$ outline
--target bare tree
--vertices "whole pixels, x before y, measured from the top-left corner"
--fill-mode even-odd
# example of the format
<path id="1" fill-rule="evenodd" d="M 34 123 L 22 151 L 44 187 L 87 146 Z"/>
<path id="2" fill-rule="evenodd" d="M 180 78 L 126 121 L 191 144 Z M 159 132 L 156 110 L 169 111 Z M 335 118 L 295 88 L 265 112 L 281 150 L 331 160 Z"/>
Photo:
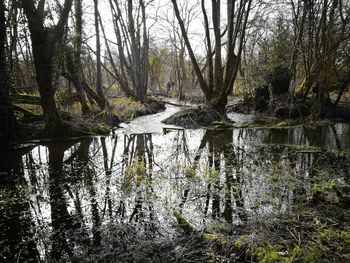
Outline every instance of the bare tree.
<path id="1" fill-rule="evenodd" d="M 184 93 L 183 89 L 188 79 L 188 70 L 186 67 L 186 47 L 185 42 L 175 16 L 174 10 L 169 10 L 161 15 L 160 19 L 165 22 L 164 26 L 169 35 L 166 41 L 170 41 L 170 48 L 172 52 L 173 56 L 173 61 L 174 81 L 178 89 L 178 96 L 180 100 L 183 98 Z M 179 1 L 178 4 L 179 9 L 185 28 L 186 34 L 189 34 L 189 28 L 194 19 L 198 17 L 200 10 L 197 8 L 201 5 L 199 1 Z"/>
<path id="2" fill-rule="evenodd" d="M 126 94 L 127 96 L 131 96 L 139 100 L 143 100 L 147 97 L 148 81 L 148 73 L 149 69 L 148 65 L 149 51 L 149 35 L 146 20 L 146 4 L 144 0 L 140 0 L 138 6 L 134 6 L 133 1 L 129 0 L 125 1 L 109 0 L 113 18 L 115 35 L 117 40 L 117 55 L 118 61 L 115 61 L 111 50 L 109 46 L 110 44 L 105 35 L 108 56 L 113 69 L 113 74 L 121 88 Z M 123 3 L 125 7 L 123 11 Z"/>
<path id="3" fill-rule="evenodd" d="M 100 32 L 99 13 L 98 4 L 98 0 L 94 0 L 94 16 L 95 22 L 96 42 L 96 90 L 98 95 L 99 95 L 103 109 L 106 105 L 106 101 L 102 85 L 102 74 L 101 53 Z"/>
<path id="4" fill-rule="evenodd" d="M 63 74 L 68 80 L 72 81 L 76 89 L 78 97 L 80 103 L 82 108 L 82 112 L 84 115 L 90 112 L 90 107 L 88 104 L 86 94 L 84 89 L 83 74 L 83 67 L 81 58 L 82 50 L 83 21 L 82 0 L 74 0 L 74 6 L 75 12 L 74 16 L 75 20 L 74 29 L 74 37 L 73 46 L 71 52 L 67 52 L 66 57 L 66 64 L 68 73 L 63 72 Z"/>
<path id="5" fill-rule="evenodd" d="M 298 91 L 306 98 L 312 89 L 316 98 L 313 109 L 314 115 L 323 116 L 330 103 L 329 92 L 333 90 L 337 90 L 341 96 L 348 85 L 350 73 L 349 66 L 349 53 L 343 51 L 349 47 L 349 36 L 350 15 L 349 17 L 350 6 L 347 1 L 337 0 L 325 0 L 323 1 L 309 0 L 304 2 L 304 11 L 300 23 L 304 23 L 304 27 L 297 39 L 297 47 L 302 55 L 302 71 L 305 77 L 299 87 Z M 338 103 L 340 98 L 338 97 L 336 104 Z"/>
<path id="6" fill-rule="evenodd" d="M 191 44 L 176 0 L 172 0 L 176 17 L 179 23 L 183 37 L 198 79 L 199 84 L 206 98 L 207 104 L 221 114 L 225 116 L 225 108 L 227 103 L 227 99 L 232 90 L 237 74 L 240 62 L 247 24 L 251 7 L 252 0 L 228 1 L 226 6 L 227 12 L 227 28 L 223 27 L 221 11 L 221 0 L 212 0 L 211 3 L 212 10 L 211 15 L 212 21 L 210 23 L 205 5 L 205 0 L 201 1 L 202 10 L 205 28 L 205 38 L 207 50 L 207 55 L 206 57 L 208 65 L 206 78 L 202 73 L 197 58 L 196 58 Z M 222 36 L 226 34 L 226 58 L 224 59 Z M 214 38 L 210 32 L 211 26 L 213 26 Z"/>

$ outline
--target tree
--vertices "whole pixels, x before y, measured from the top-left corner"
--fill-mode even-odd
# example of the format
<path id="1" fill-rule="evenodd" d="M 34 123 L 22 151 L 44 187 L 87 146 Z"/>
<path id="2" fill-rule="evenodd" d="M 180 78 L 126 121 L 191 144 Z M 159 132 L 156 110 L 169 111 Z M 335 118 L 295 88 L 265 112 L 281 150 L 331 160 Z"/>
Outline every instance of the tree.
<path id="1" fill-rule="evenodd" d="M 94 15 L 95 23 L 96 43 L 96 89 L 97 93 L 100 98 L 102 107 L 103 109 L 106 105 L 106 101 L 102 86 L 102 74 L 101 53 L 100 33 L 99 20 L 98 0 L 94 0 Z"/>
<path id="2" fill-rule="evenodd" d="M 312 89 L 315 96 L 314 108 L 312 107 L 314 117 L 322 117 L 326 114 L 331 102 L 329 92 L 333 90 L 338 90 L 339 94 L 342 94 L 348 85 L 347 83 L 350 75 L 349 64 L 349 55 L 348 51 L 344 52 L 344 50 L 348 50 L 349 44 L 350 6 L 347 1 L 337 0 L 325 0 L 321 1 L 311 0 L 304 1 L 303 13 L 300 19 L 300 31 L 296 43 L 296 47 L 302 55 L 303 60 L 300 64 L 300 71 L 305 77 L 301 84 L 299 85 L 298 92 L 302 94 L 305 100 Z M 292 68 L 297 63 L 292 60 Z M 294 9 L 299 5 L 293 5 Z M 336 99 L 336 105 L 340 100 Z"/>
<path id="3" fill-rule="evenodd" d="M 90 78 L 95 80 L 96 88 L 97 92 L 89 86 L 84 75 L 84 66 L 82 61 L 83 47 L 83 8 L 82 6 L 83 0 L 74 0 L 74 5 L 75 9 L 74 16 L 74 34 L 72 38 L 73 40 L 71 44 L 69 43 L 66 44 L 65 65 L 62 75 L 68 80 L 74 84 L 77 92 L 77 96 L 82 108 L 83 115 L 90 113 L 91 109 L 90 105 L 96 105 L 103 111 L 107 105 L 107 101 L 102 90 L 102 78 L 100 52 L 95 52 L 97 58 L 98 58 L 96 63 L 91 62 L 91 66 L 96 74 L 96 78 Z M 100 40 L 97 40 L 99 49 L 100 49 Z M 96 11 L 98 16 L 98 8 Z M 99 66 L 95 64 L 99 64 Z"/>
<path id="4" fill-rule="evenodd" d="M 5 4 L 3 0 L 0 3 L 0 102 L 0 145 L 3 146 L 4 144 L 7 149 L 8 144 L 15 139 L 15 134 L 16 120 L 13 112 L 12 103 L 9 96 L 9 89 L 12 85 L 11 75 L 8 67 L 8 63 L 6 55 L 6 27 L 5 8 Z"/>
<path id="5" fill-rule="evenodd" d="M 57 24 L 53 26 L 45 26 L 45 19 L 46 15 L 45 8 L 45 0 L 40 0 L 36 6 L 34 0 L 21 0 L 22 7 L 27 18 L 31 37 L 33 54 L 36 73 L 36 77 L 41 97 L 41 105 L 43 109 L 47 133 L 52 136 L 62 135 L 65 131 L 65 125 L 57 109 L 54 96 L 55 94 L 55 89 L 53 84 L 54 78 L 54 57 L 58 55 L 59 52 L 58 45 L 63 41 L 65 28 L 72 5 L 73 0 L 65 0 L 64 4 L 59 13 L 59 18 Z"/>
<path id="6" fill-rule="evenodd" d="M 133 5 L 133 0 L 128 0 L 125 2 L 126 8 L 125 13 L 122 12 L 121 1 L 113 0 L 115 1 L 109 0 L 113 18 L 115 35 L 116 35 L 117 55 L 118 61 L 116 62 L 114 58 L 104 31 L 103 30 L 109 59 L 113 69 L 113 74 L 121 88 L 127 96 L 133 97 L 139 100 L 144 100 L 147 96 L 149 68 L 148 64 L 149 54 L 149 35 L 146 20 L 146 4 L 144 0 L 140 0 L 137 7 Z"/>
<path id="7" fill-rule="evenodd" d="M 178 96 L 180 100 L 183 99 L 183 90 L 186 82 L 188 82 L 188 70 L 186 67 L 186 47 L 184 39 L 181 34 L 181 30 L 176 22 L 176 18 L 173 9 L 169 12 L 168 11 L 161 15 L 161 19 L 165 22 L 164 26 L 169 35 L 167 40 L 166 40 L 169 44 L 172 51 L 173 58 L 172 61 L 172 66 L 174 73 L 174 81 L 178 89 Z M 197 8 L 201 5 L 199 1 L 179 1 L 178 3 L 179 11 L 184 23 L 185 27 L 186 34 L 189 34 L 189 29 L 192 21 L 198 17 L 200 10 Z"/>
<path id="8" fill-rule="evenodd" d="M 82 112 L 84 115 L 90 112 L 90 108 L 87 102 L 86 94 L 84 90 L 82 66 L 81 56 L 82 52 L 82 46 L 83 24 L 83 19 L 82 0 L 74 0 L 75 14 L 75 23 L 74 42 L 73 51 L 68 53 L 66 58 L 67 62 L 67 68 L 70 74 L 69 78 L 73 83 L 76 89 L 77 93 L 82 109 Z"/>
<path id="9" fill-rule="evenodd" d="M 212 10 L 211 15 L 212 21 L 210 23 L 205 5 L 205 1 L 201 0 L 201 4 L 205 30 L 205 39 L 207 51 L 206 59 L 208 66 L 206 79 L 201 70 L 197 58 L 196 58 L 191 44 L 176 0 L 171 0 L 173 4 L 175 13 L 192 63 L 200 86 L 205 96 L 208 105 L 224 116 L 228 97 L 232 90 L 239 68 L 249 14 L 251 7 L 252 0 L 228 1 L 226 6 L 227 14 L 227 26 L 223 28 L 221 10 L 221 0 L 211 0 Z M 223 48 L 224 44 L 222 40 L 223 35 L 226 35 L 226 57 L 223 61 Z M 214 39 L 210 31 L 212 25 L 214 33 Z M 213 39 L 215 44 L 212 45 Z"/>

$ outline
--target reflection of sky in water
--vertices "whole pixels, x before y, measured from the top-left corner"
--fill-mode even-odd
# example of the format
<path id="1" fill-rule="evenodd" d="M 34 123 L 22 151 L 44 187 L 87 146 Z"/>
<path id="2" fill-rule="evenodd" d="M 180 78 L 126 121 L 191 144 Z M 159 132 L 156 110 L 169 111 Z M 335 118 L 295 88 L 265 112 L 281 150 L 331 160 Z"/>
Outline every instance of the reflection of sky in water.
<path id="1" fill-rule="evenodd" d="M 287 147 L 280 144 L 291 145 L 318 146 L 330 149 L 349 149 L 349 127 L 341 124 L 314 130 L 301 128 L 268 130 L 238 129 L 231 131 L 176 130 L 163 134 L 160 120 L 174 113 L 178 108 L 170 107 L 166 112 L 137 119 L 123 128 L 114 132 L 114 136 L 82 140 L 65 148 L 61 145 L 37 146 L 22 157 L 26 192 L 25 198 L 30 200 L 30 216 L 35 228 L 35 235 L 42 258 L 50 248 L 52 231 L 67 231 L 63 229 L 54 229 L 52 214 L 53 206 L 65 208 L 72 217 L 82 223 L 79 231 L 86 232 L 90 239 L 96 236 L 96 227 L 103 232 L 102 240 L 106 240 L 115 224 L 132 224 L 141 232 L 157 233 L 162 236 L 171 237 L 176 231 L 173 211 L 181 211 L 184 217 L 198 229 L 215 220 L 236 224 L 260 216 L 276 215 L 291 211 L 291 205 L 296 198 L 311 189 L 315 178 L 342 181 L 348 173 L 349 164 L 338 160 L 334 155 L 321 153 L 313 148 Z M 71 236 L 80 235 L 78 230 L 67 230 Z M 64 151 L 63 166 L 59 156 Z M 58 218 L 61 222 L 65 225 L 65 218 Z"/>

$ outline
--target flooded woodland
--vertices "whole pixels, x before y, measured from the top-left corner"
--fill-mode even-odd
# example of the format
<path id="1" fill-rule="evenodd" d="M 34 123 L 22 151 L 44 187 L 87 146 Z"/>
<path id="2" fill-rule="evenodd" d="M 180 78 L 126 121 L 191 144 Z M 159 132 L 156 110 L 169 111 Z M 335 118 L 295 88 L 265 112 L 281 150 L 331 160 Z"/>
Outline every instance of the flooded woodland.
<path id="1" fill-rule="evenodd" d="M 182 263 L 227 262 L 298 263 L 329 262 L 346 263 L 350 261 L 350 0 L 167 0 L 2 0 L 0 4 L 0 263 L 36 262 L 111 263 L 177 262 Z"/>

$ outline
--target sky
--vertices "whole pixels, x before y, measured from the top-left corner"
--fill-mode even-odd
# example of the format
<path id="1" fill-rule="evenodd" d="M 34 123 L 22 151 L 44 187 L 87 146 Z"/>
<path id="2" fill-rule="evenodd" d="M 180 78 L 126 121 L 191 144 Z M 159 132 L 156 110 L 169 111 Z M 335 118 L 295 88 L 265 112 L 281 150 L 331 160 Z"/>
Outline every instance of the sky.
<path id="1" fill-rule="evenodd" d="M 150 29 L 151 44 L 160 47 L 169 45 L 169 32 L 171 35 L 173 31 L 170 25 L 165 21 L 166 16 L 173 18 L 173 10 L 172 3 L 168 0 L 153 0 L 151 4 L 147 6 L 146 13 L 148 17 L 147 23 Z M 197 8 L 199 15 L 194 18 L 190 25 L 189 30 L 191 42 L 195 51 L 200 54 L 206 51 L 203 46 L 204 35 L 203 24 L 200 14 L 200 5 Z M 115 37 L 110 7 L 109 6 L 108 0 L 101 0 L 99 3 L 99 10 L 104 24 L 107 37 L 109 40 L 114 41 Z M 89 41 L 92 46 L 95 40 L 94 36 L 95 34 L 93 14 L 93 1 L 85 1 L 84 6 L 87 11 L 85 18 L 85 25 L 86 37 L 91 41 Z M 189 6 L 195 5 L 198 0 L 180 0 L 179 2 L 187 2 Z M 207 0 L 205 1 L 209 3 L 211 1 Z"/>

